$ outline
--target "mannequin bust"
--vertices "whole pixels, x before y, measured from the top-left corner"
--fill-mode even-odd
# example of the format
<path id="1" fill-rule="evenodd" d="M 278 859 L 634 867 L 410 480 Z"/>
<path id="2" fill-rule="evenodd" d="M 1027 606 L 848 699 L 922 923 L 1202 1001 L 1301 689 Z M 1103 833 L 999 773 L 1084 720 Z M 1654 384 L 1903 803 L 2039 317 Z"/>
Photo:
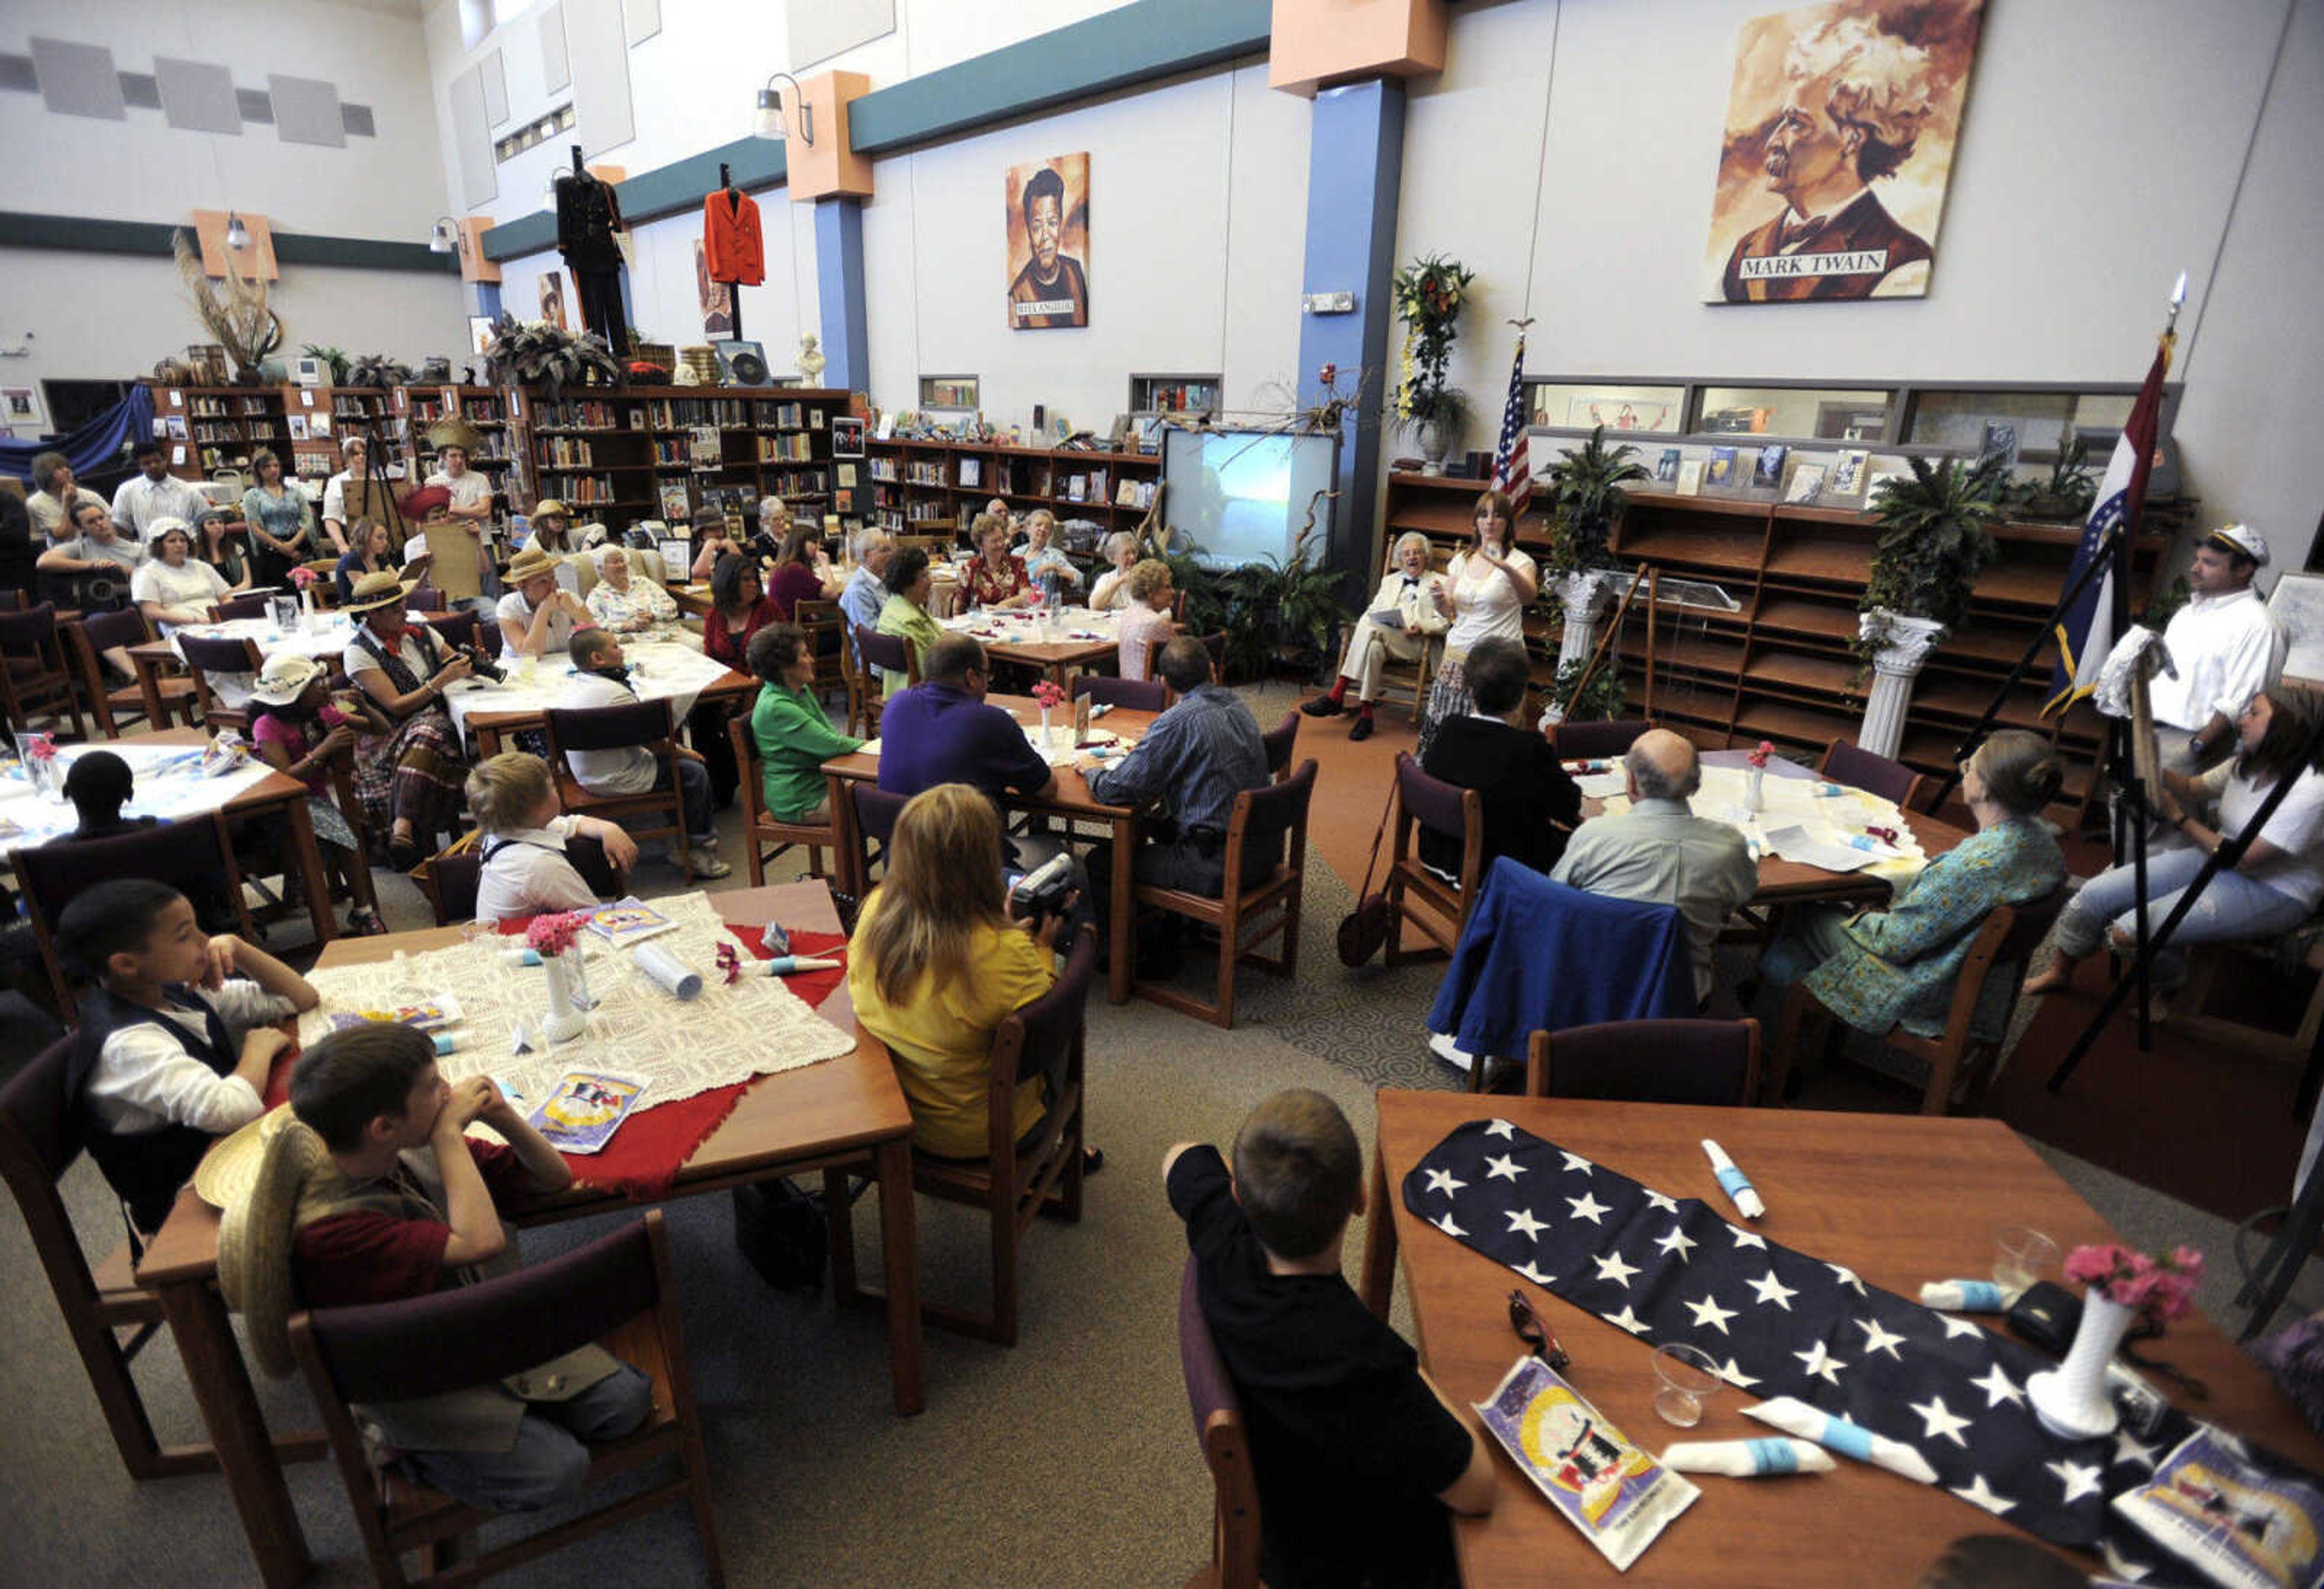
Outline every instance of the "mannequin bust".
<path id="1" fill-rule="evenodd" d="M 811 387 L 819 386 L 821 374 L 826 365 L 826 358 L 819 351 L 817 335 L 812 334 L 803 335 L 798 366 L 806 384 Z"/>

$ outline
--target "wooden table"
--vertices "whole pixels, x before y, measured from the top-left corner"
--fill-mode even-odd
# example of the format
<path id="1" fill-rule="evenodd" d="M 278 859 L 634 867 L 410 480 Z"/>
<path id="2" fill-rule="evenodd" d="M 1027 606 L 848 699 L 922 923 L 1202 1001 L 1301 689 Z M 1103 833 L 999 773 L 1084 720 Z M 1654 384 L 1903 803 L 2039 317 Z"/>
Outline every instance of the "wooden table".
<path id="1" fill-rule="evenodd" d="M 1119 654 L 1119 638 L 1039 640 L 1015 633 L 1028 625 L 1005 617 L 989 615 L 989 624 L 1001 638 L 973 634 L 982 644 L 989 659 L 1016 664 L 1047 675 L 1060 690 L 1070 690 L 1070 674 L 1097 663 L 1113 660 Z M 969 633 L 968 629 L 946 625 L 949 633 Z M 1097 615 L 1097 621 L 1105 622 L 1105 615 Z"/>
<path id="2" fill-rule="evenodd" d="M 481 760 L 502 751 L 503 738 L 525 730 L 540 728 L 546 721 L 545 710 L 522 709 L 515 710 L 466 712 L 463 727 L 475 738 L 477 758 Z M 709 684 L 696 696 L 695 706 L 709 703 L 746 706 L 755 700 L 761 681 L 728 667 L 720 676 Z M 682 730 L 692 709 L 686 716 L 674 719 L 673 730 Z M 667 698 L 646 695 L 641 699 Z"/>
<path id="3" fill-rule="evenodd" d="M 680 1171 L 669 1200 L 807 1171 L 869 1171 L 880 1186 L 894 1408 L 900 1414 L 917 1414 L 925 1406 L 924 1369 L 910 1154 L 911 1115 L 884 1050 L 858 1031 L 856 1049 L 837 1059 L 761 1078 Z M 264 1583 L 280 1589 L 304 1578 L 312 1563 L 215 1277 L 219 1215 L 188 1187 L 137 1268 L 137 1280 L 158 1293 Z M 809 882 L 719 894 L 722 918 L 741 925 L 779 921 L 794 929 L 835 933 L 839 921 L 825 885 Z M 457 943 L 457 927 L 337 941 L 323 955 L 321 966 L 350 964 Z M 602 1191 L 579 1187 L 527 1208 L 518 1224 L 549 1223 L 637 1206 Z M 832 1023 L 853 1030 L 853 1008 L 844 984 L 816 1008 Z M 844 1242 L 846 1220 L 843 1210 L 833 1235 Z"/>
<path id="4" fill-rule="evenodd" d="M 1498 1117 L 1674 1197 L 1698 1196 L 1728 1211 L 1699 1144 L 1713 1136 L 1748 1171 L 1770 1209 L 1755 1226 L 1769 1241 L 1852 1267 L 1865 1282 L 1913 1297 L 1924 1280 L 1989 1272 L 1994 1231 L 2016 1223 L 2041 1229 L 2064 1247 L 2120 1238 L 1999 1120 L 1530 1099 L 1382 1089 L 1360 1289 L 1369 1306 L 1385 1318 L 1400 1245 L 1422 1360 L 1443 1392 L 1462 1406 L 1485 1398 L 1522 1350 L 1507 1321 L 1507 1293 L 1522 1290 L 1573 1356 L 1569 1376 L 1626 1434 L 1653 1450 L 1678 1436 L 1650 1410 L 1655 1389 L 1648 1344 L 1546 1292 L 1406 1212 L 1400 1198 L 1403 1177 L 1452 1128 L 1470 1120 Z M 1702 1494 L 1628 1570 L 1618 1575 L 1495 1447 L 1499 1501 L 1489 1516 L 1456 1520 L 1456 1548 L 1468 1589 L 1554 1584 L 1849 1585 L 1912 1584 L 1953 1537 L 2007 1527 L 1946 1493 L 1842 1458 L 1834 1473 L 1810 1479 L 1753 1481 L 1698 1477 Z M 2313 1467 L 2324 1465 L 2324 1447 L 2260 1366 L 2199 1316 L 2176 1324 L 2152 1351 L 2209 1384 L 2201 1415 Z M 1738 1410 L 1750 1398 L 1722 1390 L 1689 1438 L 1720 1441 L 1772 1432 Z M 2067 1555 L 2085 1572 L 2095 1560 Z"/>
<path id="5" fill-rule="evenodd" d="M 1085 777 L 1075 767 L 1057 767 L 1056 794 L 1044 801 L 1011 796 L 1008 808 L 1038 815 L 1107 825 L 1111 849 L 1108 997 L 1115 1005 L 1127 1003 L 1131 995 L 1135 957 L 1133 861 L 1139 843 L 1139 814 L 1135 809 L 1102 804 L 1091 794 Z M 862 897 L 868 881 L 854 871 L 864 849 L 847 786 L 853 782 L 878 783 L 879 757 L 858 750 L 825 763 L 843 887 Z M 1143 737 L 1157 714 L 1118 706 L 1094 725 L 1133 741 Z M 987 703 L 1010 711 L 1022 722 L 1038 722 L 1038 705 L 1028 697 L 988 695 Z M 1056 716 L 1070 723 L 1070 711 L 1060 707 Z"/>

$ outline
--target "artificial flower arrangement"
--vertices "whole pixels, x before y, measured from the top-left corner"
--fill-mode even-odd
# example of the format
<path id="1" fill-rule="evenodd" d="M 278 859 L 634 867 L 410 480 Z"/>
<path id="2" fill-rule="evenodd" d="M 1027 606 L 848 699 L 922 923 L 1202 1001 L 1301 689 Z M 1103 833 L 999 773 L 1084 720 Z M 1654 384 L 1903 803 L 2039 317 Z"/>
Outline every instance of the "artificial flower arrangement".
<path id="1" fill-rule="evenodd" d="M 303 593 L 314 583 L 318 576 L 313 569 L 303 565 L 293 565 L 289 573 L 289 577 L 295 589 Z"/>
<path id="2" fill-rule="evenodd" d="M 2189 1314 L 2205 1266 L 2202 1253 L 2182 1245 L 2158 1258 L 2116 1244 L 2078 1245 L 2065 1261 L 2064 1272 L 2068 1279 L 2087 1285 L 2094 1293 L 2117 1305 L 2164 1323 Z"/>
<path id="3" fill-rule="evenodd" d="M 1065 692 L 1053 682 L 1045 679 L 1036 684 L 1031 692 L 1033 699 L 1044 712 L 1052 710 L 1065 703 Z"/>
<path id="4" fill-rule="evenodd" d="M 1775 754 L 1775 748 L 1771 741 L 1764 739 L 1748 756 L 1748 765 L 1755 769 L 1765 770 Z"/>
<path id="5" fill-rule="evenodd" d="M 53 734 L 47 732 L 37 732 L 24 736 L 23 743 L 23 754 L 27 759 L 45 764 L 52 762 L 57 755 Z"/>
<path id="6" fill-rule="evenodd" d="M 567 912 L 539 914 L 527 925 L 526 944 L 543 958 L 559 956 L 574 946 L 579 932 L 590 917 L 589 912 Z"/>

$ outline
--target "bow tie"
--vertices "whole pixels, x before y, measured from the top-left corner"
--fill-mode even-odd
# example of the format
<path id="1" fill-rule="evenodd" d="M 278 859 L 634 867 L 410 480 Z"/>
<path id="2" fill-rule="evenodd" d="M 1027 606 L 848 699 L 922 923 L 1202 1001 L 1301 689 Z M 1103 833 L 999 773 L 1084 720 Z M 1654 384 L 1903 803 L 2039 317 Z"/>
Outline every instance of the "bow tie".
<path id="1" fill-rule="evenodd" d="M 1794 222 L 1787 218 L 1779 230 L 1775 246 L 1780 251 L 1803 244 L 1823 232 L 1829 225 L 1829 216 L 1817 216 Z"/>
<path id="2" fill-rule="evenodd" d="M 1407 590 L 1416 588 L 1421 583 L 1417 576 L 1406 575 L 1403 582 Z"/>

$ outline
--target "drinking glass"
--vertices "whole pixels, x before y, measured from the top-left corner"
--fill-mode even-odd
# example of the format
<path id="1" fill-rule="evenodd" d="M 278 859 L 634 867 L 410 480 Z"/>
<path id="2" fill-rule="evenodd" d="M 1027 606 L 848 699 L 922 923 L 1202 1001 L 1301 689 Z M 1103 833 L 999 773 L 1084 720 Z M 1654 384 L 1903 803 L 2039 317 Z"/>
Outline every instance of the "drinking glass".
<path id="1" fill-rule="evenodd" d="M 2009 1226 L 1996 1232 L 1993 1279 L 2003 1289 L 2006 1298 L 2011 1301 L 2058 1266 L 2061 1250 L 2051 1237 L 2029 1227 Z"/>
<path id="2" fill-rule="evenodd" d="M 1652 1363 L 1660 1387 L 1653 1401 L 1654 1410 L 1667 1422 L 1683 1428 L 1692 1428 L 1701 1421 L 1705 1405 L 1722 1384 L 1715 1361 L 1701 1349 L 1683 1343 L 1668 1343 L 1656 1346 Z"/>

